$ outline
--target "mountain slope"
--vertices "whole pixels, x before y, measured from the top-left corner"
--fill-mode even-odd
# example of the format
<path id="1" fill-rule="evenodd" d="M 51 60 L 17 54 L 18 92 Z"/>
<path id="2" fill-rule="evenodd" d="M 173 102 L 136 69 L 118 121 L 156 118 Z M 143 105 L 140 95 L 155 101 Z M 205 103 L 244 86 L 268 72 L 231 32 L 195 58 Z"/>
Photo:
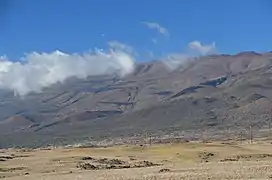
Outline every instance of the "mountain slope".
<path id="1" fill-rule="evenodd" d="M 260 54 L 253 52 L 243 52 L 236 55 L 214 55 L 191 60 L 173 70 L 169 70 L 163 62 L 157 61 L 139 64 L 136 67 L 134 73 L 122 78 L 115 76 L 109 76 L 89 77 L 83 80 L 70 78 L 65 84 L 56 84 L 46 89 L 41 93 L 32 93 L 22 99 L 12 97 L 12 93 L 1 91 L 0 112 L 0 119 L 1 129 L 0 145 L 4 146 L 19 145 L 41 146 L 47 144 L 57 143 L 58 144 L 78 142 L 88 138 L 99 139 L 121 137 L 128 137 L 142 135 L 148 132 L 158 135 L 187 132 L 187 134 L 209 130 L 215 133 L 230 128 L 239 131 L 253 124 L 256 129 L 266 128 L 271 120 L 271 102 L 272 74 L 271 53 Z M 6 120 L 15 117 L 20 117 L 19 123 L 15 120 Z"/>

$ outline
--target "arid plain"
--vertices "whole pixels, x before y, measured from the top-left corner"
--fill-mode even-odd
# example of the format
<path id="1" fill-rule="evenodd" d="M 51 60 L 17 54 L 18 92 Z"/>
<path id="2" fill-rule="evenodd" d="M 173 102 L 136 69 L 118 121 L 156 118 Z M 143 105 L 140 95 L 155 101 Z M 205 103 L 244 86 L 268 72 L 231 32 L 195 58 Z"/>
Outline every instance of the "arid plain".
<path id="1" fill-rule="evenodd" d="M 268 141 L 259 140 L 249 144 L 246 140 L 242 144 L 239 142 L 212 142 L 208 143 L 198 142 L 191 142 L 164 144 L 144 145 L 128 145 L 108 147 L 84 148 L 58 148 L 36 149 L 2 149 L 0 155 L 0 178 L 11 180 L 18 180 L 22 179 L 37 180 L 41 179 L 46 180 L 65 179 L 69 180 L 80 179 L 84 180 L 95 179 L 121 180 L 162 179 L 196 179 L 200 180 L 207 179 L 272 179 L 272 144 Z"/>

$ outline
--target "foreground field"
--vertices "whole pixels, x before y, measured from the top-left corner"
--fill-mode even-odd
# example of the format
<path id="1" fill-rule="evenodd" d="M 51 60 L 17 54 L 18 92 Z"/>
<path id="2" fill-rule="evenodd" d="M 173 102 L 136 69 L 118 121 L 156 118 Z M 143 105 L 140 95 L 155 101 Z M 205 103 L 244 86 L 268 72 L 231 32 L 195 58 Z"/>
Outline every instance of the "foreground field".
<path id="1" fill-rule="evenodd" d="M 201 180 L 210 179 L 272 179 L 272 145 L 267 142 L 262 142 L 251 144 L 239 144 L 231 143 L 225 144 L 217 142 L 213 143 L 205 143 L 192 142 L 186 143 L 145 146 L 122 146 L 102 148 L 63 148 L 47 149 L 21 150 L 9 149 L 0 151 L 0 179 L 17 180 L 25 179 L 34 180 L 42 179 L 47 180 L 63 179 L 68 180 L 91 180 L 89 179 L 100 180 L 104 179 L 113 180 L 140 180 L 144 179 L 148 180 L 169 179 L 173 180 L 180 179 L 197 179 Z"/>

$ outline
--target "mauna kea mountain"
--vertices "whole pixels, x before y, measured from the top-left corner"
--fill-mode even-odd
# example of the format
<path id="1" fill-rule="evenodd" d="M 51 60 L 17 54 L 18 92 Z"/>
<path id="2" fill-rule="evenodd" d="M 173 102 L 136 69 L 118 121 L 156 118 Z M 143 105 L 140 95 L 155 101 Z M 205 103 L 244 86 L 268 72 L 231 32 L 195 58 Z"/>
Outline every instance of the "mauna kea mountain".
<path id="1" fill-rule="evenodd" d="M 10 147 L 17 146 L 38 147 L 52 144 L 65 145 L 90 140 L 97 140 L 141 136 L 147 133 L 159 136 L 175 133 L 193 137 L 205 130 L 212 135 L 227 131 L 241 132 L 251 126 L 254 131 L 258 132 L 268 128 L 272 119 L 272 53 L 241 52 L 235 55 L 214 55 L 202 57 L 187 62 L 171 70 L 161 61 L 156 61 L 137 64 L 133 72 L 125 77 L 111 76 L 91 76 L 86 79 L 69 78 L 65 83 L 52 85 L 46 88 L 40 93 L 31 93 L 23 97 L 14 97 L 12 92 L 1 90 L 0 95 L 0 147 Z"/>

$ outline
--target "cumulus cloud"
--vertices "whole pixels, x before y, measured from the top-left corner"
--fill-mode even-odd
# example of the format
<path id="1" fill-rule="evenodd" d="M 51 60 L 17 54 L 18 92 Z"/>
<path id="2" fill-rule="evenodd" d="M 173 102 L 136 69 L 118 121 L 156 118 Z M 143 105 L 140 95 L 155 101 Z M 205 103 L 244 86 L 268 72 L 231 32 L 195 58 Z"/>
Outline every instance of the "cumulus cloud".
<path id="1" fill-rule="evenodd" d="M 216 51 L 215 42 L 214 42 L 211 44 L 202 44 L 201 42 L 197 41 L 193 41 L 189 43 L 188 46 L 190 50 L 192 50 L 201 55 L 207 55 L 216 53 Z"/>
<path id="2" fill-rule="evenodd" d="M 141 22 L 148 27 L 150 29 L 151 29 L 155 30 L 161 34 L 166 35 L 164 36 L 169 36 L 169 33 L 167 29 L 158 23 L 154 22 L 148 22 L 144 21 L 146 22 Z"/>
<path id="3" fill-rule="evenodd" d="M 23 96 L 31 92 L 40 92 L 43 88 L 58 82 L 62 82 L 71 77 L 85 78 L 91 75 L 100 75 L 118 73 L 121 77 L 133 71 L 134 63 L 134 59 L 131 54 L 121 50 L 115 50 L 111 49 L 110 51 L 96 50 L 95 51 L 81 54 L 67 54 L 59 51 L 55 51 L 50 53 L 40 53 L 34 52 L 26 55 L 23 59 L 23 61 L 11 61 L 6 57 L 0 57 L 0 88 L 12 90 L 19 95 Z"/>

